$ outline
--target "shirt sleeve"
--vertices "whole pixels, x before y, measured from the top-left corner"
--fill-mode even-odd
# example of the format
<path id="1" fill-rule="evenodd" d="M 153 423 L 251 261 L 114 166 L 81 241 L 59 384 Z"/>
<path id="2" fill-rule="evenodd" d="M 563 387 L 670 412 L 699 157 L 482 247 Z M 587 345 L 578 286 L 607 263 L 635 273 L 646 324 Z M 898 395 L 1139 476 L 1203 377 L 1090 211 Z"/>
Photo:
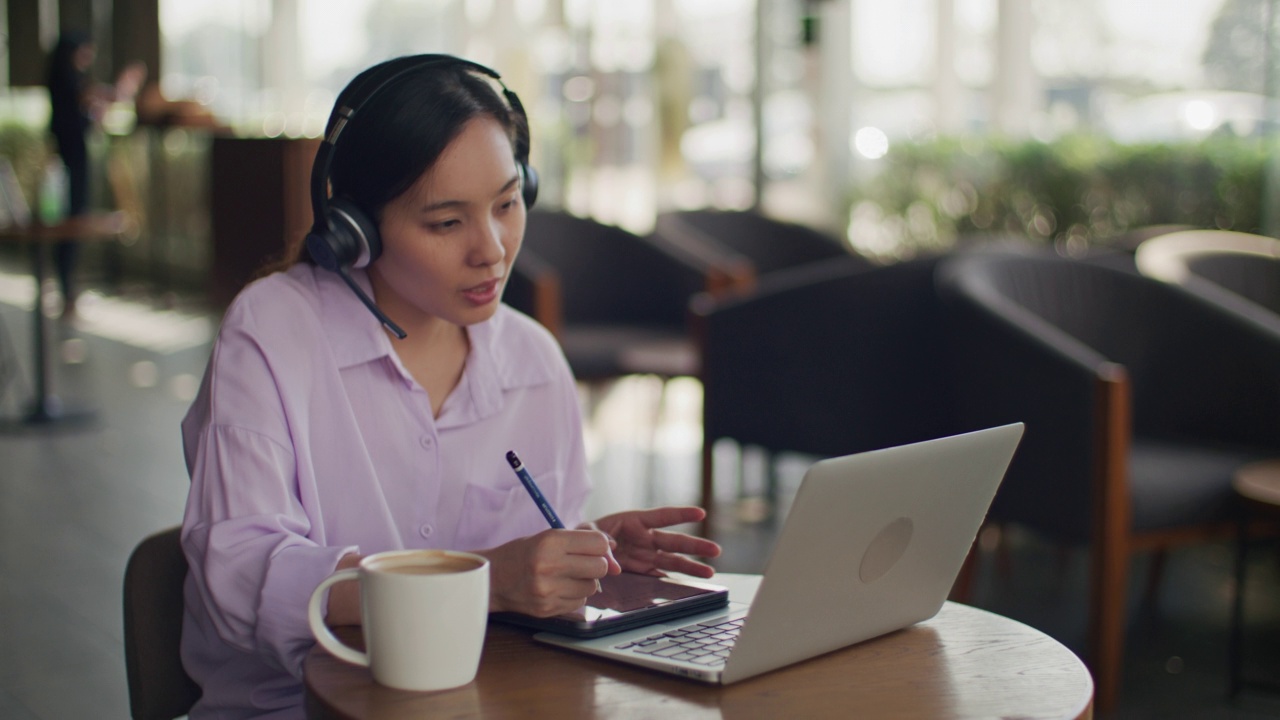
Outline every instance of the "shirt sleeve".
<path id="1" fill-rule="evenodd" d="M 300 678 L 302 660 L 313 641 L 307 618 L 307 607 L 312 589 L 333 571 L 342 555 L 358 550 L 354 547 L 326 547 L 310 539 L 313 522 L 299 496 L 296 459 L 275 378 L 261 349 L 244 334 L 224 327 L 201 393 L 183 425 L 192 484 L 183 523 L 183 543 L 197 590 L 220 638 L 230 646 L 259 656 Z"/>

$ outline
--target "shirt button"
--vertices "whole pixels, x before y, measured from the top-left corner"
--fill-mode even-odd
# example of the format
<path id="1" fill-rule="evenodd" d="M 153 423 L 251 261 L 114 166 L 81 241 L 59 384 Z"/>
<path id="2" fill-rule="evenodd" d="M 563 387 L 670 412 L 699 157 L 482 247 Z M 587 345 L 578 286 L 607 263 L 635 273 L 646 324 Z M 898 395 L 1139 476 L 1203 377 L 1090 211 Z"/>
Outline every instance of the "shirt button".
<path id="1" fill-rule="evenodd" d="M 430 449 L 434 444 L 434 438 L 430 436 L 423 436 L 421 439 L 421 444 L 423 448 Z"/>
<path id="2" fill-rule="evenodd" d="M 424 538 L 430 538 L 434 533 L 434 527 L 430 524 L 423 524 L 420 528 L 420 535 Z"/>

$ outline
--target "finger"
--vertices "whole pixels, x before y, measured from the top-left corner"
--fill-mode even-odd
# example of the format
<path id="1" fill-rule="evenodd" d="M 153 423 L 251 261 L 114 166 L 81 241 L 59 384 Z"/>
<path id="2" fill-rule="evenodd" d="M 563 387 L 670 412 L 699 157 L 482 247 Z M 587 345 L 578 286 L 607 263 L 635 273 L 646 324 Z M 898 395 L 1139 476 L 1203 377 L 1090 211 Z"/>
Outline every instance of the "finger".
<path id="1" fill-rule="evenodd" d="M 710 540 L 681 533 L 654 530 L 651 534 L 653 544 L 658 550 L 673 553 L 680 553 L 705 557 L 718 557 L 721 551 L 720 545 Z"/>
<path id="2" fill-rule="evenodd" d="M 663 553 L 659 553 L 655 558 L 655 565 L 663 570 L 681 573 L 702 578 L 711 578 L 715 573 L 714 568 L 706 564 L 683 555 Z"/>
<path id="3" fill-rule="evenodd" d="M 694 506 L 666 506 L 636 512 L 637 517 L 646 527 L 653 528 L 666 527 L 685 523 L 698 522 L 705 518 L 706 514 L 705 509 Z"/>
<path id="4" fill-rule="evenodd" d="M 601 557 L 608 555 L 613 539 L 605 533 L 597 529 L 582 529 L 580 530 L 571 530 L 557 531 L 557 537 L 564 543 L 563 548 L 565 553 L 577 555 L 589 555 Z"/>
<path id="5" fill-rule="evenodd" d="M 606 554 L 605 559 L 607 563 L 607 571 L 609 575 L 619 575 L 622 571 L 622 566 L 615 556 L 613 551 L 617 548 L 617 543 L 611 539 L 609 550 Z"/>
<path id="6" fill-rule="evenodd" d="M 577 580 L 594 580 L 610 574 L 612 556 L 576 555 L 565 555 L 563 573 L 565 577 Z"/>
<path id="7" fill-rule="evenodd" d="M 589 580 L 566 580 L 560 590 L 560 597 L 565 601 L 577 603 L 572 610 L 582 605 L 586 599 L 600 591 L 600 584 L 598 579 L 591 579 Z"/>

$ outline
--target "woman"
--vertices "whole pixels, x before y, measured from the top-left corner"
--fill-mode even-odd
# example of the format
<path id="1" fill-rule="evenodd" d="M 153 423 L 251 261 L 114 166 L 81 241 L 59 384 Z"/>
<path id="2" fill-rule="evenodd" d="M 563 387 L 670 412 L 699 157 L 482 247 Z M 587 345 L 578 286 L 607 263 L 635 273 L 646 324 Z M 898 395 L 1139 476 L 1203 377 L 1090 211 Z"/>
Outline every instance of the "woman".
<path id="1" fill-rule="evenodd" d="M 135 96 L 146 74 L 145 66 L 137 62 L 129 64 L 121 73 L 114 86 L 95 83 L 89 74 L 96 56 L 96 45 L 88 35 L 77 31 L 66 31 L 59 38 L 49 58 L 47 81 L 50 103 L 50 128 L 59 155 L 65 167 L 67 182 L 67 196 L 62 199 L 65 217 L 73 217 L 89 211 L 90 169 L 88 135 L 95 123 L 100 121 L 107 105 L 114 100 L 130 100 Z M 73 275 L 78 253 L 78 241 L 71 240 L 58 243 L 54 250 L 55 267 L 64 301 L 63 316 L 74 318 L 77 292 Z"/>
<path id="2" fill-rule="evenodd" d="M 708 578 L 713 570 L 685 554 L 712 557 L 720 551 L 713 542 L 659 529 L 702 519 L 701 508 L 670 508 L 625 512 L 581 524 L 588 486 L 577 395 L 569 369 L 553 338 L 532 320 L 500 304 L 502 290 L 522 241 L 526 215 L 517 148 L 527 132 L 525 121 L 473 67 L 455 60 L 398 73 L 363 104 L 332 150 L 332 195 L 370 215 L 381 238 L 381 255 L 350 277 L 408 336 L 394 340 L 336 274 L 319 268 L 304 248 L 299 262 L 249 285 L 228 309 L 200 392 L 183 423 L 184 446 L 192 484 L 181 536 L 191 568 L 186 587 L 187 612 L 182 641 L 184 665 L 204 691 L 190 717 L 301 717 L 301 662 L 312 641 L 306 618 L 307 599 L 319 580 L 373 552 L 415 546 L 477 551 L 491 560 L 490 611 L 512 610 L 544 616 L 579 608 L 606 574 L 674 570 Z M 571 530 L 551 530 L 504 458 L 514 449 Z M 325 614 L 331 624 L 359 623 L 358 587 L 346 582 L 333 588 Z M 378 65 L 353 79 L 349 91 L 383 68 Z"/>

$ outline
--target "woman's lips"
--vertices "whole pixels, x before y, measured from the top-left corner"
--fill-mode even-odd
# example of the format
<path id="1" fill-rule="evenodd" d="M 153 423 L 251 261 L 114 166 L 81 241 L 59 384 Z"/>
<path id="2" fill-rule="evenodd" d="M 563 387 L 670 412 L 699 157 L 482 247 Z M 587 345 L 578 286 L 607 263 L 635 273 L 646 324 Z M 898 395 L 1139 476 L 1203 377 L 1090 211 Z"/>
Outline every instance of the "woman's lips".
<path id="1" fill-rule="evenodd" d="M 471 303 L 478 306 L 486 305 L 492 302 L 497 298 L 501 282 L 501 278 L 496 278 L 463 290 L 462 295 Z"/>

